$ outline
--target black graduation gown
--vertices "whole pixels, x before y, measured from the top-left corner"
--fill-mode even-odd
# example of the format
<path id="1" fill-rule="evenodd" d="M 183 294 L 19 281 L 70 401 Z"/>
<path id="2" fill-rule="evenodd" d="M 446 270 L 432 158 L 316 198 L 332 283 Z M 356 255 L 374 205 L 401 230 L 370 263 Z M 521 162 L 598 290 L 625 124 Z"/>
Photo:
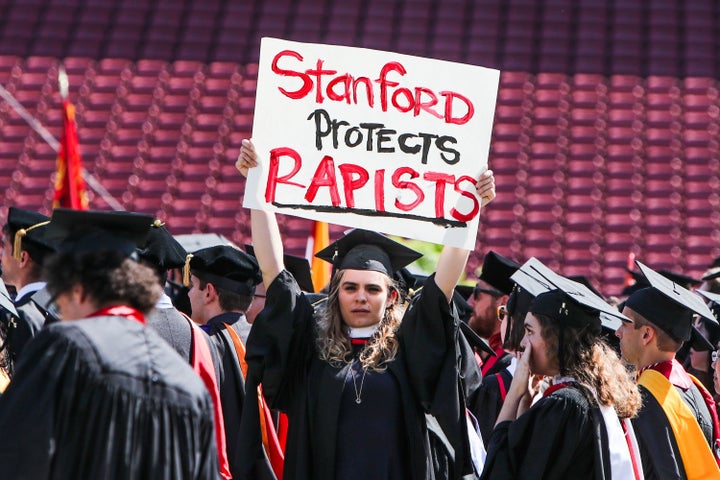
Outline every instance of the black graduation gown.
<path id="1" fill-rule="evenodd" d="M 274 475 L 271 467 L 260 444 L 255 443 L 256 449 L 252 462 L 247 461 L 240 446 L 243 435 L 252 435 L 256 439 L 261 437 L 255 435 L 255 430 L 260 433 L 259 411 L 257 407 L 253 410 L 251 404 L 247 414 L 254 419 L 248 422 L 246 428 L 252 431 L 248 434 L 241 427 L 241 421 L 244 414 L 245 404 L 258 403 L 255 394 L 245 402 L 246 383 L 242 373 L 235 346 L 230 335 L 226 330 L 226 322 L 239 336 L 246 330 L 242 324 L 247 322 L 245 315 L 238 312 L 226 312 L 211 319 L 203 326 L 203 330 L 208 334 L 219 361 L 218 380 L 220 398 L 223 410 L 228 459 L 230 470 L 233 478 L 246 480 L 255 479 L 273 479 Z M 249 471 L 249 465 L 254 467 Z"/>
<path id="2" fill-rule="evenodd" d="M 247 358 L 251 377 L 261 380 L 269 406 L 288 412 L 289 428 L 284 473 L 284 480 L 334 480 L 339 416 L 349 365 L 337 367 L 319 359 L 316 342 L 316 325 L 313 308 L 289 272 L 283 270 L 268 288 L 265 308 L 256 319 L 247 346 Z M 388 364 L 387 371 L 397 386 L 403 414 L 410 475 L 413 480 L 456 478 L 473 478 L 467 438 L 463 385 L 459 380 L 462 357 L 458 347 L 458 317 L 452 313 L 445 297 L 430 276 L 419 299 L 408 309 L 398 333 L 400 347 L 396 359 Z M 356 455 L 364 455 L 359 448 Z"/>
<path id="3" fill-rule="evenodd" d="M 671 427 L 661 406 L 649 391 L 644 386 L 638 385 L 642 398 L 642 408 L 636 418 L 632 420 L 639 446 L 645 478 L 647 480 L 683 480 L 687 478 L 677 442 Z M 708 443 L 712 445 L 712 418 L 698 388 L 694 385 L 686 391 L 678 388 L 680 395 L 698 420 Z"/>
<path id="4" fill-rule="evenodd" d="M 489 440 L 498 416 L 504 402 L 504 398 L 500 384 L 501 381 L 504 387 L 504 391 L 507 392 L 510 386 L 513 376 L 506 368 L 495 374 L 486 376 L 482 379 L 482 383 L 476 394 L 469 398 L 468 405 L 469 409 L 477 419 L 484 444 L 487 448 Z"/>
<path id="5" fill-rule="evenodd" d="M 28 346 L 17 366 L 16 375 L 5 394 L 0 399 L 0 462 L 2 477 L 17 480 L 60 479 L 214 479 L 219 478 L 212 401 L 203 383 L 166 343 L 138 322 L 123 317 L 103 316 L 52 325 L 42 330 Z"/>
<path id="6" fill-rule="evenodd" d="M 575 383 L 553 392 L 540 400 L 516 420 L 502 422 L 496 426 L 488 441 L 487 458 L 481 479 L 496 480 L 510 479 L 545 480 L 585 480 L 609 478 L 609 463 L 609 456 L 604 424 L 599 408 L 592 407 L 585 394 Z"/>

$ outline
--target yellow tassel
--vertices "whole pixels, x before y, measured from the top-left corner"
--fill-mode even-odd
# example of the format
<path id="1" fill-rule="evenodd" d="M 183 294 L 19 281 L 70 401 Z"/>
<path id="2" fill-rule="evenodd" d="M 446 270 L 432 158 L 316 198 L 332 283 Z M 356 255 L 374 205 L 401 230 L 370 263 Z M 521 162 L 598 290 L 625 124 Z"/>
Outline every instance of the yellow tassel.
<path id="1" fill-rule="evenodd" d="M 159 228 L 164 226 L 165 224 L 165 223 L 158 219 L 154 220 L 152 227 Z"/>
<path id="2" fill-rule="evenodd" d="M 190 286 L 190 261 L 193 256 L 193 254 L 187 254 L 185 264 L 183 268 L 183 285 L 187 287 Z"/>
<path id="3" fill-rule="evenodd" d="M 27 229 L 19 229 L 14 236 L 13 253 L 14 258 L 19 262 L 21 261 L 21 255 L 22 239 L 27 233 Z"/>
<path id="4" fill-rule="evenodd" d="M 36 228 L 46 225 L 51 222 L 48 220 L 31 226 L 25 229 L 19 229 L 16 233 L 14 238 L 13 249 L 13 256 L 18 262 L 21 261 L 22 242 L 22 238 L 26 236 L 30 231 Z"/>

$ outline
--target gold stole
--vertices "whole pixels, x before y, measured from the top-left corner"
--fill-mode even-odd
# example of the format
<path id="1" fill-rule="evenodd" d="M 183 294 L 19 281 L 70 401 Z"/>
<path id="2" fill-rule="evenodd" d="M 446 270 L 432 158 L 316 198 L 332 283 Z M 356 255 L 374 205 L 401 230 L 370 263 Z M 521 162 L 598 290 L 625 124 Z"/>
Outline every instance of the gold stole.
<path id="1" fill-rule="evenodd" d="M 654 370 L 648 369 L 642 373 L 638 383 L 647 389 L 659 403 L 665 414 L 673 432 L 683 463 L 687 479 L 705 479 L 720 478 L 720 470 L 708 443 L 693 413 L 683 400 L 677 390 L 664 375 Z"/>

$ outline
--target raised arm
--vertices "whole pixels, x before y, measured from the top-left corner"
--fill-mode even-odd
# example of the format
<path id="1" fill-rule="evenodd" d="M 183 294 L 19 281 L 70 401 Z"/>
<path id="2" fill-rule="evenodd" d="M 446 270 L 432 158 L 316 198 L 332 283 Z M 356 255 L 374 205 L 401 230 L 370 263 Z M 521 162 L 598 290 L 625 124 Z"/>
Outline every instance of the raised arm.
<path id="1" fill-rule="evenodd" d="M 275 214 L 271 212 L 251 209 L 251 227 L 253 248 L 261 270 L 265 287 L 268 288 L 272 282 L 284 268 L 283 259 L 284 253 L 280 233 Z M 257 155 L 251 140 L 244 139 L 242 144 L 236 166 L 242 175 L 246 177 L 249 169 L 257 166 Z"/>
<path id="2" fill-rule="evenodd" d="M 455 247 L 445 246 L 442 251 L 439 259 L 435 276 L 435 281 L 438 286 L 445 295 L 449 302 L 452 298 L 453 291 L 461 275 L 465 268 L 469 254 L 468 250 Z M 481 204 L 483 208 L 495 198 L 495 188 L 493 172 L 487 169 L 480 177 L 476 185 L 477 195 L 481 197 Z"/>

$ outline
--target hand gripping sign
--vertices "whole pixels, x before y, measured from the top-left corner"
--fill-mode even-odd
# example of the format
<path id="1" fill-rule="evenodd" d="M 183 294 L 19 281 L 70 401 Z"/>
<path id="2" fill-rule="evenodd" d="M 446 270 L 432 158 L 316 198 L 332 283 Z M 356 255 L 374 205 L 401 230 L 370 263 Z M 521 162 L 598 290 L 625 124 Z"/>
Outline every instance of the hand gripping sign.
<path id="1" fill-rule="evenodd" d="M 252 138 L 258 154 L 259 167 L 250 169 L 244 199 L 244 207 L 272 210 L 291 215 L 470 249 L 474 248 L 480 210 L 474 182 L 486 168 L 500 71 L 480 67 L 360 48 L 291 42 L 272 38 L 262 38 Z"/>

